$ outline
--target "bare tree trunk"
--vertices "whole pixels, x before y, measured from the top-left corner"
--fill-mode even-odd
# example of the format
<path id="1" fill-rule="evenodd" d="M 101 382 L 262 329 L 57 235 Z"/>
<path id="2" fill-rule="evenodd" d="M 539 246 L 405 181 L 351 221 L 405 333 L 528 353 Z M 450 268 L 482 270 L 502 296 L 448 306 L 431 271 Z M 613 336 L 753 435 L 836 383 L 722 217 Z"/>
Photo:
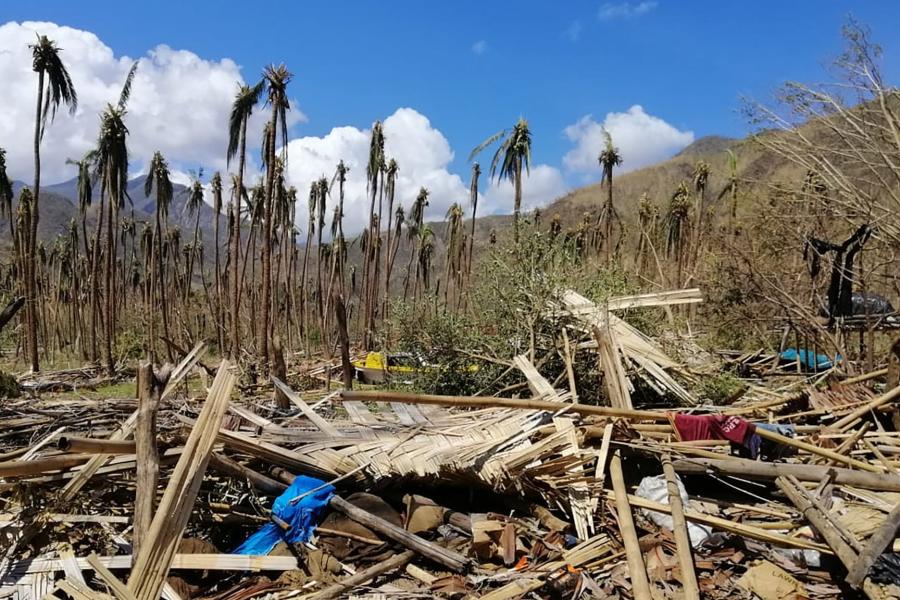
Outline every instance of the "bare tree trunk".
<path id="1" fill-rule="evenodd" d="M 27 338 L 27 343 L 32 372 L 39 372 L 37 324 L 37 296 L 35 272 L 36 268 L 36 244 L 38 228 L 41 164 L 40 155 L 41 121 L 45 72 L 41 69 L 38 73 L 38 89 L 36 107 L 34 142 L 34 186 L 32 191 L 33 197 L 32 204 L 29 211 L 28 235 L 25 256 L 26 267 L 25 271 Z"/>
<path id="2" fill-rule="evenodd" d="M 352 390 L 353 377 L 354 369 L 350 360 L 349 339 L 347 324 L 347 318 L 343 296 L 340 294 L 335 294 L 334 301 L 340 343 L 344 388 L 348 390 Z"/>
<path id="3" fill-rule="evenodd" d="M 154 513 L 159 473 L 159 455 L 157 445 L 157 415 L 163 390 L 169 378 L 170 370 L 165 366 L 158 374 L 154 373 L 153 365 L 149 362 L 143 362 L 139 367 L 137 378 L 138 416 L 134 434 L 136 446 L 136 488 L 133 535 L 133 554 L 137 554 L 149 530 Z"/>
<path id="4" fill-rule="evenodd" d="M 233 216 L 232 265 L 231 264 L 232 292 L 231 299 L 232 303 L 231 338 L 231 358 L 236 361 L 239 355 L 240 337 L 240 328 L 239 323 L 241 279 L 238 270 L 240 261 L 241 235 L 240 207 L 243 196 L 243 177 L 245 165 L 246 143 L 246 130 L 247 124 L 245 119 L 242 124 L 239 158 L 239 164 L 236 183 L 236 189 L 234 193 Z"/>
<path id="5" fill-rule="evenodd" d="M 258 350 L 264 374 L 268 374 L 269 364 L 269 343 L 271 335 L 271 308 L 272 282 L 271 261 L 273 229 L 273 210 L 275 179 L 275 137 L 277 129 L 277 111 L 273 109 L 271 124 L 271 134 L 268 138 L 267 147 L 267 170 L 263 222 L 262 269 L 262 284 L 261 321 L 258 333 Z"/>

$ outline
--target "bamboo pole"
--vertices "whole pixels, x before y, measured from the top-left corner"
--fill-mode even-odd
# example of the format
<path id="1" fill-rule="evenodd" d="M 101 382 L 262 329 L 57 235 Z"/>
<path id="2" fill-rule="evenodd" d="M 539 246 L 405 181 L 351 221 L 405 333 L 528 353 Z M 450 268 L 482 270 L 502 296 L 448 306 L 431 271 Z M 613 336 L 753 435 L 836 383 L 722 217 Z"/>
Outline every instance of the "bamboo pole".
<path id="1" fill-rule="evenodd" d="M 848 385 L 865 381 L 884 376 L 888 374 L 888 368 L 883 368 L 876 370 L 864 374 L 847 378 L 840 381 L 839 384 L 844 385 Z"/>
<path id="2" fill-rule="evenodd" d="M 740 476 L 753 479 L 772 480 L 780 476 L 793 476 L 801 481 L 819 483 L 830 471 L 834 471 L 836 484 L 844 485 L 879 491 L 900 492 L 900 476 L 881 473 L 865 472 L 844 468 L 803 464 L 769 463 L 737 458 L 725 459 L 700 458 L 673 460 L 676 472 L 688 474 L 702 474 L 710 472 L 720 474 Z"/>
<path id="3" fill-rule="evenodd" d="M 900 384 L 880 396 L 874 399 L 832 424 L 831 427 L 835 429 L 845 430 L 854 425 L 857 420 L 873 410 L 892 401 L 900 395 Z"/>
<path id="4" fill-rule="evenodd" d="M 78 453 L 96 455 L 124 455 L 136 453 L 136 446 L 135 441 L 91 438 L 75 436 L 61 436 L 57 442 L 57 448 L 62 451 L 68 453 Z"/>
<path id="5" fill-rule="evenodd" d="M 665 454 L 660 458 L 667 483 L 669 502 L 673 524 L 673 530 L 681 573 L 681 580 L 683 588 L 683 594 L 686 600 L 699 600 L 700 596 L 694 565 L 691 542 L 686 525 L 682 500 L 677 483 L 677 477 L 669 455 Z"/>
<path id="6" fill-rule="evenodd" d="M 614 492 L 619 526 L 625 549 L 629 573 L 632 585 L 632 593 L 635 600 L 652 600 L 652 596 L 640 546 L 632 515 L 621 466 L 621 459 L 617 451 L 610 460 L 610 471 Z"/>
<path id="7" fill-rule="evenodd" d="M 803 450 L 832 460 L 843 464 L 867 471 L 874 472 L 881 472 L 881 469 L 869 463 L 863 462 L 838 453 L 832 450 L 823 448 L 798 440 L 783 436 L 773 431 L 758 427 L 755 432 L 761 437 L 778 443 L 787 446 Z M 900 390 L 900 386 L 896 389 Z"/>
<path id="8" fill-rule="evenodd" d="M 562 406 L 557 402 L 532 399 L 521 399 L 494 397 L 466 396 L 447 396 L 396 392 L 392 391 L 355 391 L 345 390 L 340 393 L 343 400 L 370 402 L 397 402 L 401 403 L 464 407 L 497 407 L 556 412 L 562 410 L 588 416 L 620 417 L 634 420 L 669 421 L 666 413 L 659 411 L 614 408 L 574 403 L 568 403 Z"/>

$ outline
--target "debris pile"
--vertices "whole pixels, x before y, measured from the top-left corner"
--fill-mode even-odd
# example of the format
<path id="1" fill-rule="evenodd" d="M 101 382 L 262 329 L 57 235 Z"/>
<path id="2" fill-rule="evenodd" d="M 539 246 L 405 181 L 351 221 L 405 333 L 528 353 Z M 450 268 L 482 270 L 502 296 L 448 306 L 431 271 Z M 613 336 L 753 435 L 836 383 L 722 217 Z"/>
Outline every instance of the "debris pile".
<path id="1" fill-rule="evenodd" d="M 200 344 L 172 370 L 143 365 L 137 370 L 137 400 L 92 400 L 80 394 L 76 374 L 67 372 L 65 391 L 29 397 L 6 401 L 0 408 L 2 555 L 0 559 L 0 598 L 218 599 L 223 600 L 359 597 L 540 598 L 888 598 L 900 595 L 900 472 L 900 433 L 895 426 L 900 386 L 876 387 L 887 370 L 843 380 L 819 371 L 812 377 L 783 372 L 748 380 L 742 397 L 728 406 L 706 407 L 688 390 L 695 375 L 614 312 L 636 307 L 670 307 L 702 300 L 697 289 L 613 299 L 601 307 L 570 291 L 551 310 L 568 315 L 564 357 L 571 376 L 569 345 L 594 349 L 609 405 L 580 405 L 572 376 L 551 383 L 541 374 L 534 351 L 511 360 L 531 390 L 527 398 L 437 396 L 383 389 L 297 391 L 277 378 L 267 396 L 255 395 L 237 385 L 235 367 L 222 360 L 212 380 L 198 366 L 204 350 Z M 667 408 L 634 408 L 636 380 L 668 400 Z M 206 390 L 198 395 L 186 383 L 196 371 Z M 275 392 L 288 399 L 291 409 L 277 408 Z M 740 356 L 735 362 L 752 363 L 758 356 Z"/>

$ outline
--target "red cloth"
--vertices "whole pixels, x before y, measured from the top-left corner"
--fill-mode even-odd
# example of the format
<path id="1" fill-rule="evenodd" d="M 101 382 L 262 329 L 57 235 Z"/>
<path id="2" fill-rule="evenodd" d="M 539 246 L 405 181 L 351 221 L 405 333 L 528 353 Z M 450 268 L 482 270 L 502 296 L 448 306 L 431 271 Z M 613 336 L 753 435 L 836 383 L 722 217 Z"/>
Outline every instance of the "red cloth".
<path id="1" fill-rule="evenodd" d="M 679 413 L 674 415 L 673 424 L 681 441 L 709 440 L 726 440 L 741 445 L 746 445 L 746 441 L 755 431 L 755 425 L 739 417 L 722 415 L 688 415 Z"/>

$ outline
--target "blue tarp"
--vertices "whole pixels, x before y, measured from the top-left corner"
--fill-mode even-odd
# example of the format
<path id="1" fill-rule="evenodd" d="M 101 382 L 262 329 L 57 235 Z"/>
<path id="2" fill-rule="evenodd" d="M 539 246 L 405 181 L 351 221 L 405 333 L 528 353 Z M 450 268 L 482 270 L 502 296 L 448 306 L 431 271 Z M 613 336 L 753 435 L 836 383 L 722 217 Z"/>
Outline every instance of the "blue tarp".
<path id="1" fill-rule="evenodd" d="M 321 515 L 336 490 L 333 486 L 315 478 L 299 475 L 293 482 L 273 503 L 272 513 L 291 526 L 287 531 L 274 523 L 264 525 L 240 545 L 234 552 L 238 554 L 251 555 L 267 555 L 281 539 L 288 543 L 304 542 L 309 540 Z M 316 490 L 295 502 L 291 501 L 311 490 Z"/>
<path id="2" fill-rule="evenodd" d="M 800 361 L 808 370 L 823 370 L 831 368 L 835 362 L 841 362 L 841 355 L 836 355 L 834 360 L 823 354 L 815 354 L 815 360 L 813 352 L 806 349 L 799 349 L 799 355 Z M 788 348 L 780 354 L 781 359 L 789 362 L 793 362 L 797 361 L 798 355 L 797 349 L 793 348 Z"/>

